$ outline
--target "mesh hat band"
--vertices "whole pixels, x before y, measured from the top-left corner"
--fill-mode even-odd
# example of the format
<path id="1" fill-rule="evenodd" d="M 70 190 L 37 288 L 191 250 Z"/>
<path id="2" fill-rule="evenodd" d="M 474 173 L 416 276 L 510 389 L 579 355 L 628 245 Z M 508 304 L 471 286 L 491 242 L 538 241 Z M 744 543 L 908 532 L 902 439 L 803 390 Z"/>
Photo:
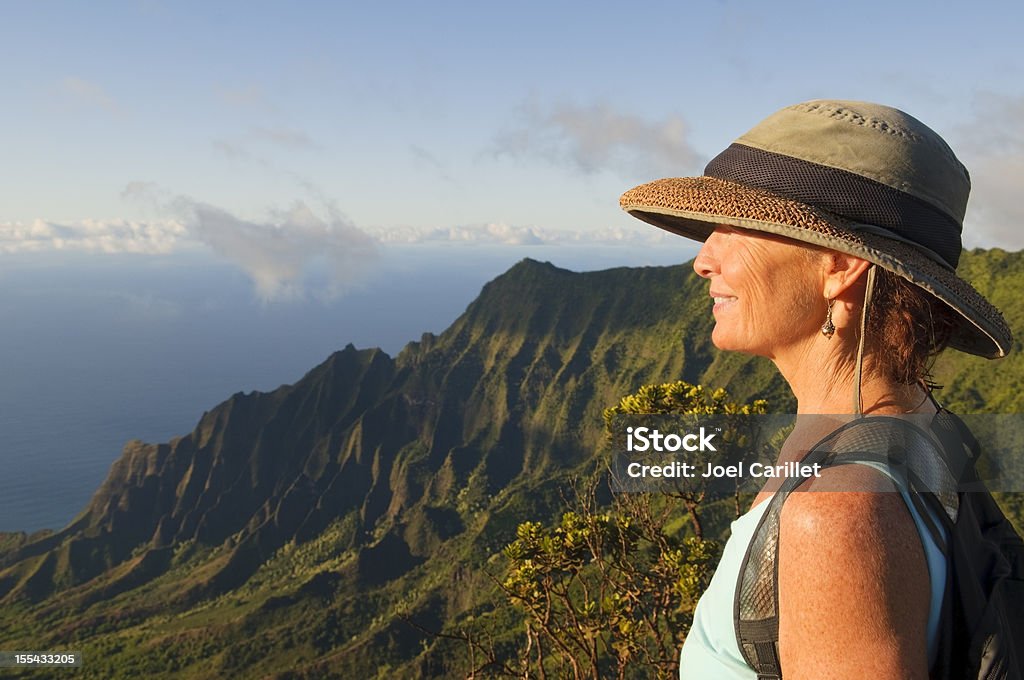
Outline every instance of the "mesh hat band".
<path id="1" fill-rule="evenodd" d="M 880 228 L 877 233 L 919 246 L 940 264 L 951 269 L 956 269 L 962 248 L 960 235 L 962 228 L 957 220 L 921 199 L 861 175 L 784 155 L 734 143 L 707 164 L 704 175 L 768 191 L 786 198 L 823 209 L 853 222 Z"/>

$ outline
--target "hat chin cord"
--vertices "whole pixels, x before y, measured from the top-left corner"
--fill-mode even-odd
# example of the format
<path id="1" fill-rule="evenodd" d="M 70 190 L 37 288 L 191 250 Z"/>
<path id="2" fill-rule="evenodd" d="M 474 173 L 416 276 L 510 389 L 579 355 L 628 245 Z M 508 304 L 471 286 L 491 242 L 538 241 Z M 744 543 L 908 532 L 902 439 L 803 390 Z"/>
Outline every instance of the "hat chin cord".
<path id="1" fill-rule="evenodd" d="M 857 354 L 855 366 L 853 403 L 854 415 L 858 417 L 863 417 L 861 388 L 863 359 L 869 307 L 875 285 L 876 267 L 873 263 L 868 269 L 863 306 L 861 315 Z"/>

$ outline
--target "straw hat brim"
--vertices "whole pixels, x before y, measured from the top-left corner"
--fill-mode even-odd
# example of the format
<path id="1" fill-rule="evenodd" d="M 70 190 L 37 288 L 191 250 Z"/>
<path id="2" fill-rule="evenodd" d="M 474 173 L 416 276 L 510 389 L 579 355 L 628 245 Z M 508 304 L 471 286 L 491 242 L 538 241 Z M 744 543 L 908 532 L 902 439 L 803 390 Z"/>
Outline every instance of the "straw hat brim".
<path id="1" fill-rule="evenodd" d="M 661 179 L 628 190 L 619 200 L 622 208 L 637 218 L 673 233 L 700 241 L 705 241 L 717 224 L 721 224 L 765 232 L 850 254 L 874 263 L 910 281 L 945 303 L 963 319 L 950 339 L 950 347 L 988 358 L 1004 357 L 1011 348 L 1012 334 L 999 311 L 953 270 L 931 258 L 917 245 L 880 235 L 877 227 L 859 224 L 815 207 L 761 190 L 707 176 Z"/>

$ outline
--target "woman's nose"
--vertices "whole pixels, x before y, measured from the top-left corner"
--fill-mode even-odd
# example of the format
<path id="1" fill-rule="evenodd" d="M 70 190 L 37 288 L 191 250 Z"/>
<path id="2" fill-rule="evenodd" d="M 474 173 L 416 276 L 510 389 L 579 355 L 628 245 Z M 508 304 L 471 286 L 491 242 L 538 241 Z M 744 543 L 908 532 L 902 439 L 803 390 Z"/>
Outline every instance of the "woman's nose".
<path id="1" fill-rule="evenodd" d="M 717 230 L 706 239 L 693 263 L 693 270 L 700 276 L 704 278 L 709 278 L 718 271 L 718 261 L 715 255 L 716 247 L 719 237 Z"/>

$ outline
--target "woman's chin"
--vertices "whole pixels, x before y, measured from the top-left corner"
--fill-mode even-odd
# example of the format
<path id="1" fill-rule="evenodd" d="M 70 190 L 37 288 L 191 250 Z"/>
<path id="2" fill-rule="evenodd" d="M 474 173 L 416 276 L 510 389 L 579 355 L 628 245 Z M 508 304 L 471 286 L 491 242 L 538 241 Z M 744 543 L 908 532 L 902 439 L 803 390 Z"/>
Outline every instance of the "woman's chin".
<path id="1" fill-rule="evenodd" d="M 720 351 L 738 352 L 751 355 L 757 355 L 761 354 L 750 342 L 743 338 L 739 338 L 734 334 L 719 331 L 717 325 L 711 336 L 712 344 Z"/>
<path id="2" fill-rule="evenodd" d="M 724 333 L 718 333 L 716 328 L 716 331 L 712 333 L 711 339 L 713 344 L 718 350 L 725 351 L 743 351 L 741 346 L 735 339 Z"/>

